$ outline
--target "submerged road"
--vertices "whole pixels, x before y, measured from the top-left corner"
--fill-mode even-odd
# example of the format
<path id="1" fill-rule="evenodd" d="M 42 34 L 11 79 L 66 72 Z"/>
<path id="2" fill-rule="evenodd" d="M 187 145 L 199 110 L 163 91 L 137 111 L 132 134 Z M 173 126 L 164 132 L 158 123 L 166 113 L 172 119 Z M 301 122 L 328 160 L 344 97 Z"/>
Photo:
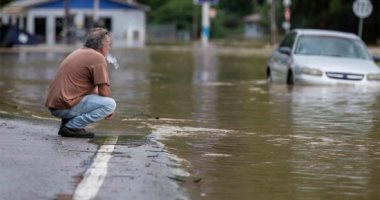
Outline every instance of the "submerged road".
<path id="1" fill-rule="evenodd" d="M 163 148 L 152 141 L 147 141 L 143 144 L 131 147 L 125 144 L 117 144 L 117 137 L 110 137 L 99 147 L 87 139 L 63 138 L 57 135 L 57 126 L 49 125 L 44 122 L 11 120 L 0 119 L 0 199 L 10 199 L 14 200 L 23 199 L 187 199 L 184 191 L 171 178 L 170 158 Z"/>

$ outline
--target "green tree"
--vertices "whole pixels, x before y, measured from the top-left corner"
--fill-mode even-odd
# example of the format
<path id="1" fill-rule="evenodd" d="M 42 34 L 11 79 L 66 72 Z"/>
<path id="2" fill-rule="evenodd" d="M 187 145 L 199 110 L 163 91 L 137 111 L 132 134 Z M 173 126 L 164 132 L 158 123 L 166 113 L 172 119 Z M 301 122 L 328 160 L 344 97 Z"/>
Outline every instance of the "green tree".
<path id="1" fill-rule="evenodd" d="M 313 28 L 330 29 L 343 31 L 357 33 L 359 19 L 353 14 L 352 5 L 355 0 L 320 0 L 316 1 L 292 0 L 291 9 L 291 22 L 292 28 Z M 267 0 L 219 0 L 219 4 L 212 7 L 217 8 L 217 17 L 211 21 L 211 37 L 222 37 L 235 36 L 242 33 L 244 25 L 244 16 L 254 13 L 261 13 L 263 17 L 263 22 L 269 30 L 269 13 L 270 7 Z M 178 28 L 184 30 L 190 30 L 195 28 L 192 24 L 195 18 L 196 29 L 200 30 L 201 22 L 201 17 L 200 6 L 193 6 L 193 0 L 139 0 L 139 2 L 150 6 L 151 10 L 148 14 L 148 19 L 149 23 L 176 23 Z M 373 41 L 380 40 L 380 1 L 376 0 L 372 0 L 373 7 L 373 11 L 372 15 L 364 20 L 364 27 L 363 38 L 367 41 Z M 283 9 L 282 0 L 276 0 L 277 19 L 278 31 L 283 32 L 281 25 L 283 21 Z"/>
<path id="2" fill-rule="evenodd" d="M 1 8 L 5 5 L 11 2 L 13 0 L 0 0 L 0 8 Z"/>
<path id="3" fill-rule="evenodd" d="M 168 23 L 176 23 L 178 29 L 190 31 L 195 28 L 200 31 L 201 21 L 201 5 L 194 5 L 192 0 L 163 0 L 159 1 L 155 0 L 140 0 L 139 2 L 148 6 L 152 9 L 148 14 L 148 21 L 153 24 Z M 244 16 L 252 13 L 253 7 L 257 0 L 236 0 L 232 1 L 228 0 L 219 0 L 219 3 L 215 6 L 211 6 L 217 9 L 217 17 L 211 21 L 211 33 L 212 37 L 226 37 L 229 35 L 242 32 L 243 22 L 243 18 Z M 193 22 L 194 18 L 198 22 Z M 195 23 L 196 27 L 192 24 Z"/>
<path id="4" fill-rule="evenodd" d="M 358 27 L 359 19 L 354 14 L 352 10 L 352 5 L 355 0 L 324 0 L 314 1 L 292 0 L 292 4 L 291 8 L 292 12 L 292 18 L 291 22 L 293 28 L 311 28 L 328 29 L 356 33 L 358 32 Z M 363 40 L 370 42 L 374 42 L 380 39 L 380 1 L 376 1 L 372 0 L 373 8 L 372 14 L 364 20 L 364 25 Z"/>
<path id="5" fill-rule="evenodd" d="M 211 36 L 215 38 L 222 38 L 232 36 L 241 35 L 244 25 L 244 16 L 251 14 L 253 10 L 253 6 L 255 1 L 251 0 L 236 0 L 232 1 L 226 0 L 220 0 L 218 4 L 214 7 L 217 9 L 217 17 L 212 20 L 211 27 Z"/>
<path id="6" fill-rule="evenodd" d="M 193 2 L 192 1 L 188 1 L 168 0 L 167 3 L 160 7 L 155 11 L 154 10 L 155 17 L 153 22 L 169 22 L 171 21 L 176 23 L 178 29 L 186 30 L 190 30 L 191 29 L 192 17 Z"/>
<path id="7" fill-rule="evenodd" d="M 232 15 L 235 15 L 239 17 L 243 17 L 252 13 L 254 6 L 254 4 L 258 1 L 252 0 L 232 0 L 234 1 L 228 0 L 220 0 L 218 6 L 217 4 L 217 8 L 222 10 L 226 13 L 228 13 Z"/>
<path id="8" fill-rule="evenodd" d="M 150 13 L 148 13 L 149 23 L 157 24 L 164 23 L 175 23 L 178 29 L 183 30 L 191 30 L 193 11 L 193 2 L 190 0 L 180 0 L 182 1 L 174 0 L 163 0 L 159 1 L 155 0 L 142 0 L 139 2 L 148 5 L 151 9 Z"/>

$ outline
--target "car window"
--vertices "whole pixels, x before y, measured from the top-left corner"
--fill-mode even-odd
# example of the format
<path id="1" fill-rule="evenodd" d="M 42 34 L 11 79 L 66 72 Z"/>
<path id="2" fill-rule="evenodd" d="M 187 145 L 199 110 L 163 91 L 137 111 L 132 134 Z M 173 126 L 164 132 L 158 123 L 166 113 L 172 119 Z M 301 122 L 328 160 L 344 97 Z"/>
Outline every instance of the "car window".
<path id="1" fill-rule="evenodd" d="M 295 54 L 310 55 L 328 56 L 337 57 L 352 58 L 363 59 L 367 60 L 370 59 L 367 49 L 361 41 L 352 39 L 338 37 L 330 36 L 304 35 L 306 36 L 300 36 L 298 42 L 297 46 L 295 50 Z"/>
<path id="2" fill-rule="evenodd" d="M 297 33 L 293 32 L 291 33 L 290 33 L 286 36 L 285 37 L 281 43 L 279 47 L 288 47 L 292 49 L 293 47 L 294 42 L 295 40 L 296 34 Z"/>

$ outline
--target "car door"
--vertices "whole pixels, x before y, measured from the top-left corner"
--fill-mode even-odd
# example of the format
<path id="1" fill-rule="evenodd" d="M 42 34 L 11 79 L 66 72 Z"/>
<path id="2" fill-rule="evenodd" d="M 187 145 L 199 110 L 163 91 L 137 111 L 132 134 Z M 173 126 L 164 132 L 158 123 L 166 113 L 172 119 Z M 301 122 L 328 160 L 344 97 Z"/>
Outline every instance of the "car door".
<path id="1" fill-rule="evenodd" d="M 292 60 L 291 58 L 294 44 L 297 34 L 296 32 L 292 32 L 285 36 L 285 37 L 280 44 L 277 50 L 275 50 L 272 56 L 272 60 L 270 61 L 272 64 L 271 68 L 273 78 L 280 81 L 281 82 L 286 83 L 287 81 L 289 69 L 291 69 L 291 64 Z"/>

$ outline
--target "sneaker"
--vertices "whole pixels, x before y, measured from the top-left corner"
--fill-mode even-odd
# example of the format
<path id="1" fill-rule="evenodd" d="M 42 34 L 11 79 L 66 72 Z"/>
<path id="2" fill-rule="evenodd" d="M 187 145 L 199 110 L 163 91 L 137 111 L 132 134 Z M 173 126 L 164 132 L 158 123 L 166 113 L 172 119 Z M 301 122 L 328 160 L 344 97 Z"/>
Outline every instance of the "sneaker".
<path id="1" fill-rule="evenodd" d="M 92 138 L 94 137 L 94 133 L 90 132 L 88 132 L 84 129 L 72 129 L 64 126 L 64 127 L 59 130 L 58 134 L 62 136 L 63 137 L 68 137 L 85 138 Z"/>
<path id="2" fill-rule="evenodd" d="M 62 118 L 61 120 L 60 129 L 61 129 L 67 124 L 70 119 L 69 118 L 67 119 Z"/>

